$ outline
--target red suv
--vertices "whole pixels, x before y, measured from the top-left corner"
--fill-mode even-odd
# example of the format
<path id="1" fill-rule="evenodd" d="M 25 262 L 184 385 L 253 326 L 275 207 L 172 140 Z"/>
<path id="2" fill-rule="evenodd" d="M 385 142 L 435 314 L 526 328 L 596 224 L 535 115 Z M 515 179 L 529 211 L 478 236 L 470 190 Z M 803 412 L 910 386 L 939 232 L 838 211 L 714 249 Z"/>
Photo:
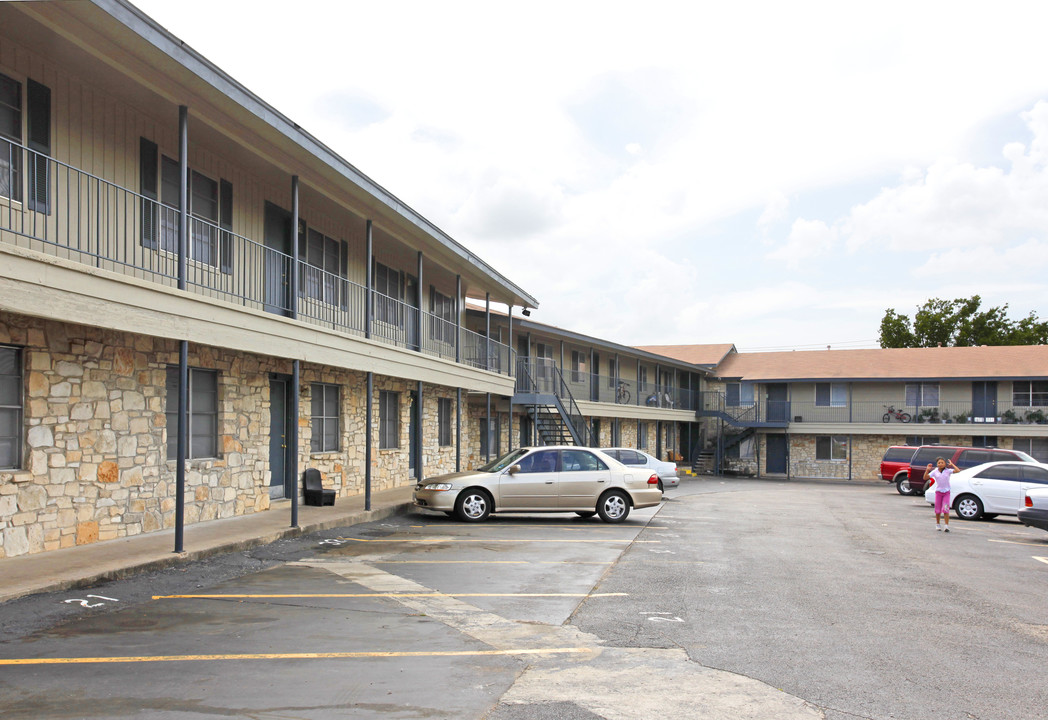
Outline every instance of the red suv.
<path id="1" fill-rule="evenodd" d="M 890 446 L 886 451 L 880 464 L 880 474 L 883 480 L 895 483 L 900 494 L 908 494 L 909 489 L 908 476 L 911 458 L 918 447 L 905 445 L 906 446 Z M 902 482 L 906 482 L 906 493 L 900 486 Z"/>
<path id="2" fill-rule="evenodd" d="M 955 465 L 962 470 L 989 462 L 1006 461 L 1037 462 L 1031 456 L 1021 451 L 981 447 L 976 448 L 955 446 L 930 445 L 917 448 L 910 461 L 908 478 L 899 480 L 896 488 L 902 494 L 916 495 L 922 494 L 925 488 L 924 474 L 929 463 L 934 464 L 939 456 L 948 461 L 952 460 Z"/>

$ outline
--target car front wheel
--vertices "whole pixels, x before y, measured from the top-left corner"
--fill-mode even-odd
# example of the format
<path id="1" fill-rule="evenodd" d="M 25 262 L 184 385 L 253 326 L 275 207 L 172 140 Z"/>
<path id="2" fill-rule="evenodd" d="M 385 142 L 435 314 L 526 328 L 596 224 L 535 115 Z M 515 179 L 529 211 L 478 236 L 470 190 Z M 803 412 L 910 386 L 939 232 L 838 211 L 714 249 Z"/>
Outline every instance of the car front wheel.
<path id="1" fill-rule="evenodd" d="M 963 495 L 956 500 L 954 508 L 959 517 L 966 520 L 977 520 L 983 515 L 983 504 L 978 498 L 972 495 Z"/>
<path id="2" fill-rule="evenodd" d="M 603 521 L 610 523 L 618 523 L 624 521 L 630 513 L 630 505 L 629 500 L 624 493 L 617 491 L 612 491 L 602 496 L 598 504 L 597 511 Z"/>
<path id="3" fill-rule="evenodd" d="M 456 501 L 456 513 L 460 520 L 467 522 L 480 522 L 486 520 L 490 514 L 492 503 L 491 498 L 483 490 L 467 490 L 460 494 Z"/>

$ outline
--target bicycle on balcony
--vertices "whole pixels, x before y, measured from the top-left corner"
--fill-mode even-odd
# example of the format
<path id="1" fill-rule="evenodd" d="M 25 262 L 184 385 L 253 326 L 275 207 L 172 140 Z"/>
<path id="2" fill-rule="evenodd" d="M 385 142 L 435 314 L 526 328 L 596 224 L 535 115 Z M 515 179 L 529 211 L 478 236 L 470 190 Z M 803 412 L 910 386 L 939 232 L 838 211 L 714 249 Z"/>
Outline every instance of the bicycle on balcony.
<path id="1" fill-rule="evenodd" d="M 882 418 L 882 422 L 887 423 L 891 422 L 893 418 L 899 420 L 904 423 L 909 423 L 912 418 L 910 414 L 905 412 L 897 411 L 893 405 L 886 405 L 885 407 L 887 411 Z"/>
<path id="2" fill-rule="evenodd" d="M 616 394 L 616 403 L 626 404 L 630 403 L 631 395 L 628 384 L 624 381 L 620 380 L 617 385 Z"/>

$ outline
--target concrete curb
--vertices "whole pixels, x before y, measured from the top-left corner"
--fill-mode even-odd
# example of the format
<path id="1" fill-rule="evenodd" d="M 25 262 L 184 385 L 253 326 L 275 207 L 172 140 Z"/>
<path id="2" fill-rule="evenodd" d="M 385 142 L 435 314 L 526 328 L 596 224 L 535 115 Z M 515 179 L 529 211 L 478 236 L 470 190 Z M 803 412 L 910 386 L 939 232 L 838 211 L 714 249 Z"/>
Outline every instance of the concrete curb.
<path id="1" fill-rule="evenodd" d="M 138 561 L 130 559 L 127 564 L 116 568 L 108 568 L 95 572 L 82 573 L 28 587 L 23 587 L 13 591 L 0 587 L 0 604 L 32 595 L 58 592 L 90 586 L 102 582 L 122 579 L 143 573 L 169 568 L 188 562 L 265 545 L 281 539 L 297 537 L 314 532 L 380 520 L 400 513 L 411 507 L 412 503 L 408 501 L 367 511 L 363 510 L 294 528 L 290 527 L 253 536 L 223 541 L 201 548 L 176 554 L 172 552 L 162 557 L 154 557 Z"/>

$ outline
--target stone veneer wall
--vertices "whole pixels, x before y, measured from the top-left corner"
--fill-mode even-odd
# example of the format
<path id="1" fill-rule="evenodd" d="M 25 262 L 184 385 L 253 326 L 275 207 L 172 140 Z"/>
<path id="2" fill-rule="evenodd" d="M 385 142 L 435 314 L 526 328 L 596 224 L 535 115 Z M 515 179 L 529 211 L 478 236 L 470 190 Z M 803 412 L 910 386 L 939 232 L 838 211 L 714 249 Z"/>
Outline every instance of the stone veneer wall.
<path id="1" fill-rule="evenodd" d="M 174 527 L 175 463 L 166 459 L 166 367 L 178 363 L 178 342 L 0 313 L 0 342 L 23 348 L 25 449 L 22 468 L 0 471 L 0 558 L 52 550 Z M 190 344 L 189 366 L 218 371 L 218 458 L 187 460 L 185 518 L 186 524 L 269 510 L 270 373 L 291 373 L 291 362 Z M 306 465 L 317 466 L 339 497 L 364 492 L 365 374 L 302 364 L 299 424 L 301 450 L 295 482 Z M 401 393 L 401 448 L 373 451 L 373 487 L 376 491 L 414 482 L 409 471 L 407 391 L 416 387 L 412 382 L 375 376 L 374 433 L 378 438 L 378 390 L 389 389 Z M 329 382 L 342 387 L 340 450 L 335 453 L 310 454 L 311 382 Z M 454 389 L 424 385 L 422 432 L 426 475 L 454 471 L 454 446 L 437 446 L 437 397 L 454 397 Z"/>

